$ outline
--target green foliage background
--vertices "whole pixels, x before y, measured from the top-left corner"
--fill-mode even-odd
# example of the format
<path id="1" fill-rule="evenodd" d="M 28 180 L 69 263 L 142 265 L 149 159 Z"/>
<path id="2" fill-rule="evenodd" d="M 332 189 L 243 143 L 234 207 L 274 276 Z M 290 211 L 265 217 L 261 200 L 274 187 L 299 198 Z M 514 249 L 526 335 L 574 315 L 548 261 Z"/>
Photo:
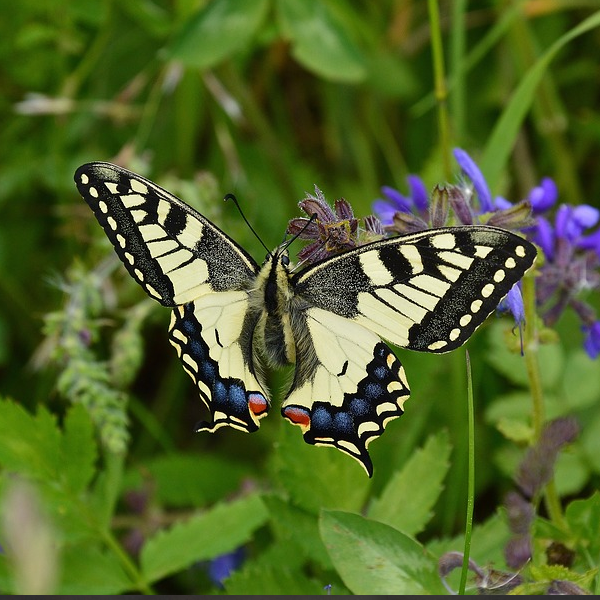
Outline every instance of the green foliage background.
<path id="1" fill-rule="evenodd" d="M 328 585 L 333 593 L 444 593 L 436 561 L 445 551 L 462 551 L 466 511 L 468 439 L 464 350 L 436 358 L 399 351 L 413 392 L 404 417 L 388 425 L 385 435 L 370 446 L 376 473 L 370 481 L 356 463 L 337 451 L 306 446 L 299 432 L 277 417 L 277 404 L 256 435 L 221 430 L 213 435 L 194 435 L 193 425 L 205 417 L 195 390 L 166 339 L 169 311 L 148 300 L 122 268 L 72 180 L 76 167 L 89 160 L 117 161 L 167 187 L 219 225 L 260 260 L 265 252 L 223 195 L 235 192 L 247 217 L 269 247 L 279 244 L 300 200 L 317 185 L 329 200 L 346 197 L 359 217 L 369 214 L 383 184 L 406 190 L 406 175 L 418 172 L 429 187 L 456 179 L 451 148 L 464 147 L 481 166 L 495 194 L 518 201 L 545 175 L 556 179 L 562 202 L 600 206 L 600 116 L 598 112 L 600 0 L 358 0 L 133 0 L 121 3 L 110 0 L 27 0 L 0 7 L 0 368 L 2 401 L 0 405 L 0 590 L 9 593 L 325 594 Z M 536 523 L 530 594 L 551 579 L 567 579 L 598 593 L 600 501 L 597 491 L 600 468 L 600 367 L 583 353 L 579 325 L 566 314 L 539 355 L 548 417 L 574 415 L 582 425 L 581 436 L 560 456 L 553 484 L 565 508 L 560 522 L 546 518 L 543 502 Z M 503 547 L 509 536 L 502 501 L 532 436 L 529 380 L 521 357 L 510 350 L 510 321 L 492 318 L 468 344 L 473 370 L 475 406 L 475 521 L 470 555 L 479 563 L 505 569 Z M 242 547 L 246 560 L 221 588 L 209 579 L 209 561 Z M 552 538 L 579 552 L 571 570 L 560 573 L 546 564 L 544 549 Z M 284 386 L 290 373 L 273 373 L 273 390 Z M 442 39 L 443 61 L 432 50 L 436 39 Z"/>

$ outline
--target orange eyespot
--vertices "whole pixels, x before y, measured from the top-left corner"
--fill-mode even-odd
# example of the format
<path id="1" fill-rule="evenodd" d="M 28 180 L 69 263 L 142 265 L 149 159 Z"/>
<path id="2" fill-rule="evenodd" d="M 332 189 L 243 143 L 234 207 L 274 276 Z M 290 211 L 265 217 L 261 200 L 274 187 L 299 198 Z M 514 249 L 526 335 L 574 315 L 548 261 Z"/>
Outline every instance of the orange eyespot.
<path id="1" fill-rule="evenodd" d="M 249 395 L 248 402 L 248 406 L 250 410 L 255 416 L 259 416 L 264 413 L 268 410 L 268 403 L 262 394 L 254 393 Z"/>
<path id="2" fill-rule="evenodd" d="M 294 424 L 299 425 L 303 429 L 310 427 L 310 416 L 309 412 L 304 409 L 296 407 L 289 407 L 282 410 L 283 416 L 290 420 Z"/>

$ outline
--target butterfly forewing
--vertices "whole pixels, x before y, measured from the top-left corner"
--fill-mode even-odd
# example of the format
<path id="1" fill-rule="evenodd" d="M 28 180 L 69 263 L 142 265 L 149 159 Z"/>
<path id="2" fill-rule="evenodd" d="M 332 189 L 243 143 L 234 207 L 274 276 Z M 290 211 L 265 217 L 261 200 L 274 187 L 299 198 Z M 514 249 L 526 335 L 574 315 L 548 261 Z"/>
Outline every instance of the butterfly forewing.
<path id="1" fill-rule="evenodd" d="M 447 352 L 463 344 L 495 308 L 501 300 L 532 265 L 536 254 L 535 246 L 518 235 L 495 227 L 473 226 L 430 230 L 369 244 L 326 260 L 295 275 L 293 281 L 297 293 L 312 304 L 356 322 L 398 346 L 429 352 Z"/>
<path id="2" fill-rule="evenodd" d="M 180 305 L 212 292 L 243 288 L 258 270 L 258 265 L 246 252 L 211 222 L 176 197 L 147 179 L 112 164 L 99 162 L 82 165 L 75 174 L 75 180 L 80 193 L 89 205 L 131 275 L 150 296 L 166 306 Z"/>

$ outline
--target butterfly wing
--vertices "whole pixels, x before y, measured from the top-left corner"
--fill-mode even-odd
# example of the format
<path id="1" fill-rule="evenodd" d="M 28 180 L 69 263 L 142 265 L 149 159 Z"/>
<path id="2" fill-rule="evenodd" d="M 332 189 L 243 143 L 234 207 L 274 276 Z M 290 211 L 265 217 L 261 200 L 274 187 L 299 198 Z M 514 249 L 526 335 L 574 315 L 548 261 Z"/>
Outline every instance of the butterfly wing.
<path id="1" fill-rule="evenodd" d="M 246 431 L 255 431 L 258 427 L 258 420 L 267 414 L 269 403 L 255 366 L 252 350 L 252 335 L 257 316 L 249 309 L 248 290 L 254 281 L 259 267 L 249 255 L 223 232 L 199 213 L 165 190 L 143 177 L 110 163 L 97 162 L 83 165 L 74 174 L 79 191 L 91 208 L 130 274 L 150 296 L 165 306 L 175 307 L 168 335 L 186 370 L 198 387 L 202 399 L 212 414 L 213 423 L 200 423 L 197 429 L 213 431 L 225 424 Z"/>
<path id="2" fill-rule="evenodd" d="M 91 208 L 130 274 L 152 298 L 169 307 L 185 304 L 205 294 L 244 288 L 258 271 L 258 265 L 245 251 L 222 231 L 196 211 L 162 188 L 141 176 L 109 163 L 96 162 L 83 165 L 75 172 L 75 181 L 81 195 Z"/>
<path id="3" fill-rule="evenodd" d="M 316 264 L 295 275 L 292 282 L 298 295 L 308 299 L 311 304 L 345 317 L 373 331 L 395 345 L 413 350 L 439 353 L 452 350 L 463 344 L 496 308 L 500 301 L 532 265 L 536 255 L 535 245 L 508 231 L 488 226 L 471 226 L 430 230 L 368 244 Z"/>
<path id="4" fill-rule="evenodd" d="M 382 434 L 388 422 L 403 414 L 403 404 L 410 394 L 402 365 L 387 345 L 373 332 L 358 324 L 325 310 L 313 306 L 294 318 L 294 335 L 296 342 L 296 369 L 293 384 L 282 407 L 282 415 L 293 423 L 301 427 L 306 443 L 335 447 L 353 457 L 363 466 L 370 478 L 374 470 L 367 449 L 368 443 Z"/>
<path id="5" fill-rule="evenodd" d="M 447 352 L 464 343 L 532 264 L 536 254 L 535 247 L 519 236 L 503 230 L 483 226 L 431 230 L 373 243 L 325 260 L 294 275 L 291 282 L 297 298 L 307 304 L 303 319 L 296 318 L 296 375 L 282 410 L 284 416 L 301 427 L 307 443 L 332 445 L 356 458 L 371 476 L 372 466 L 367 449 L 368 443 L 381 434 L 390 420 L 401 415 L 410 391 L 401 364 L 381 338 L 410 349 L 432 352 Z"/>

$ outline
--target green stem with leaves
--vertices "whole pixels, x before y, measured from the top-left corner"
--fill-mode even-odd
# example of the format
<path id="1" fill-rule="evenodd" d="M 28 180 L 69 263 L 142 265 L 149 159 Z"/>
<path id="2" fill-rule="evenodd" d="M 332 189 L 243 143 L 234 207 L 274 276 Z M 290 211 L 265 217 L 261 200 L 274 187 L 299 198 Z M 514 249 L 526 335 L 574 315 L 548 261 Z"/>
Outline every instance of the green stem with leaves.
<path id="1" fill-rule="evenodd" d="M 540 344 L 536 310 L 535 278 L 533 274 L 527 274 L 522 281 L 522 287 L 525 313 L 524 344 L 524 355 L 528 377 L 532 403 L 533 444 L 538 442 L 545 424 L 545 408 L 539 361 L 539 350 Z M 552 522 L 558 527 L 562 529 L 566 527 L 561 505 L 554 481 L 552 478 L 546 486 L 544 492 L 545 503 Z"/>

